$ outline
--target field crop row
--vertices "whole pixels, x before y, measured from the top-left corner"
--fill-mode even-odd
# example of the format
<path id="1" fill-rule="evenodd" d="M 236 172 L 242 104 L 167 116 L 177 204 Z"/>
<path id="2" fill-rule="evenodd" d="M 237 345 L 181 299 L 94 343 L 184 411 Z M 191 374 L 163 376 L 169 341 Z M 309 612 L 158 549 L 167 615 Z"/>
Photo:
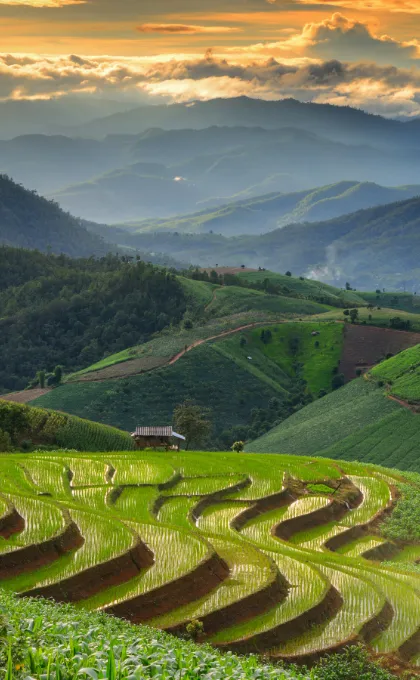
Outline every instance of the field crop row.
<path id="1" fill-rule="evenodd" d="M 148 620 L 152 626 L 182 632 L 190 620 L 203 620 L 204 636 L 213 645 L 247 651 L 254 649 L 282 658 L 316 655 L 347 640 L 365 638 L 378 651 L 417 656 L 416 634 L 420 629 L 420 574 L 406 569 L 420 554 L 420 546 L 413 544 L 401 551 L 401 560 L 381 565 L 362 557 L 366 551 L 385 542 L 375 531 L 353 535 L 335 553 L 327 549 L 328 539 L 370 522 L 388 507 L 395 475 L 378 468 L 348 461 L 340 467 L 331 460 L 305 457 L 226 453 L 170 452 L 165 453 L 49 454 L 5 456 L 0 462 L 0 500 L 3 523 L 13 505 L 22 520 L 0 542 L 0 562 L 19 548 L 26 547 L 28 563 L 17 574 L 6 574 L 0 583 L 3 589 L 20 593 L 43 594 L 60 599 L 74 599 L 79 609 L 98 609 L 136 621 Z M 70 517 L 83 539 L 45 563 L 38 560 L 31 569 L 30 552 L 62 531 Z M 348 478 L 362 495 L 355 510 Z M 293 523 L 291 539 L 281 539 L 283 528 Z"/>

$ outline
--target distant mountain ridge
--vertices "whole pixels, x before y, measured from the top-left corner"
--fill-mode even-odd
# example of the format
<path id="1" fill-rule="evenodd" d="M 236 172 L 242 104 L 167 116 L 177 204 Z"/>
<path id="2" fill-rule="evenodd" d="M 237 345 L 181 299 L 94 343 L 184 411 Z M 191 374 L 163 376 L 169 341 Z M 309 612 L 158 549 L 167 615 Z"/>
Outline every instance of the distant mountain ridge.
<path id="1" fill-rule="evenodd" d="M 229 238 L 215 233 L 184 234 L 170 231 L 146 232 L 128 235 L 127 239 L 140 248 L 151 251 L 159 247 L 161 251 L 170 252 L 174 258 L 191 261 L 206 267 L 218 265 L 262 267 L 278 272 L 291 271 L 341 286 L 348 280 L 360 288 L 391 287 L 405 284 L 416 290 L 420 284 L 420 197 L 407 200 L 366 209 L 325 221 L 294 223 L 264 234 Z"/>
<path id="2" fill-rule="evenodd" d="M 170 230 L 186 233 L 204 233 L 215 232 L 228 236 L 251 234 L 262 234 L 295 222 L 308 221 L 312 222 L 334 218 L 353 211 L 420 195 L 420 185 L 397 187 L 385 187 L 369 182 L 344 181 L 306 191 L 291 193 L 274 193 L 229 203 L 219 208 L 210 208 L 197 213 L 166 220 L 146 220 L 124 224 L 120 226 L 136 232 Z"/>
<path id="3" fill-rule="evenodd" d="M 418 121 L 404 122 L 370 114 L 358 109 L 327 104 L 304 103 L 293 99 L 270 101 L 243 97 L 224 99 L 213 99 L 205 102 L 199 101 L 170 105 L 142 106 L 123 113 L 118 113 L 96 119 L 86 124 L 74 128 L 72 134 L 100 138 L 110 134 L 137 134 L 151 127 L 161 127 L 165 129 L 174 129 L 191 128 L 200 129 L 213 126 L 259 126 L 269 129 L 289 126 L 312 131 L 330 138 L 354 144 L 372 143 L 390 136 L 395 143 L 413 143 L 413 135 L 418 134 Z"/>

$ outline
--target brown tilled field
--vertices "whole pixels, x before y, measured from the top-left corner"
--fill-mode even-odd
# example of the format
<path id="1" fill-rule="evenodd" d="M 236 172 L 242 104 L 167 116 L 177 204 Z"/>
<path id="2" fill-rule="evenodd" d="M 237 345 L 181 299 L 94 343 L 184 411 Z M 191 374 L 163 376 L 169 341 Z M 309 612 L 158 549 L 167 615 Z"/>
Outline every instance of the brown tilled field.
<path id="1" fill-rule="evenodd" d="M 52 388 L 38 388 L 36 389 L 26 390 L 18 392 L 11 393 L 4 395 L 0 395 L 0 399 L 24 404 L 36 399 L 48 393 Z"/>
<path id="2" fill-rule="evenodd" d="M 389 354 L 396 354 L 420 343 L 420 333 L 409 332 L 371 326 L 346 324 L 344 334 L 344 342 L 340 365 L 340 372 L 344 374 L 347 381 L 351 380 L 356 377 L 356 372 L 358 368 L 363 371 L 375 365 Z"/>

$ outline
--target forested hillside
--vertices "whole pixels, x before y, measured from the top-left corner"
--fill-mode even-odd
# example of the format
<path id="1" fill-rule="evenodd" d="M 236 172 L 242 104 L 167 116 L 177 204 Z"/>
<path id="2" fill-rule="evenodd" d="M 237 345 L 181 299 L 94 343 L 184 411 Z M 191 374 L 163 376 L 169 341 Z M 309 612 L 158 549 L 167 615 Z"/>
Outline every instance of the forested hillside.
<path id="1" fill-rule="evenodd" d="M 111 255 L 98 259 L 71 259 L 64 256 L 45 255 L 4 247 L 0 249 L 0 351 L 2 358 L 0 373 L 0 391 L 22 390 L 39 370 L 53 370 L 58 363 L 65 369 L 82 368 L 110 353 L 122 350 L 131 345 L 145 341 L 154 333 L 173 323 L 179 322 L 186 310 L 186 298 L 182 287 L 173 274 L 140 261 L 133 262 Z"/>
<path id="2" fill-rule="evenodd" d="M 4 175 L 0 175 L 0 244 L 32 249 L 37 249 L 45 252 L 62 253 L 72 256 L 81 256 L 102 255 L 110 250 L 110 246 L 105 243 L 102 238 L 89 232 L 80 221 L 62 210 L 56 203 L 49 201 L 32 191 L 27 190 Z"/>

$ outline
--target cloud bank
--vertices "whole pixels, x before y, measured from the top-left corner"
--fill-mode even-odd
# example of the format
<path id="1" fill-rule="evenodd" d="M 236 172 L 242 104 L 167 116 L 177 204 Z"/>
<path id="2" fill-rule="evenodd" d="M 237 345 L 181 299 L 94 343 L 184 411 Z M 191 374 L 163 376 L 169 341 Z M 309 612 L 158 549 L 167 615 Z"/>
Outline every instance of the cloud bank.
<path id="1" fill-rule="evenodd" d="M 299 100 L 362 108 L 371 112 L 391 116 L 407 116 L 420 115 L 420 56 L 417 41 L 403 42 L 386 35 L 378 35 L 365 23 L 350 19 L 337 12 L 329 18 L 316 23 L 308 23 L 299 31 L 286 31 L 276 43 L 262 43 L 226 50 L 224 55 L 210 49 L 202 56 L 180 55 L 137 58 L 101 56 L 86 58 L 82 56 L 0 55 L 0 99 L 13 99 L 61 97 L 70 94 L 137 98 L 144 101 L 144 95 L 158 102 L 160 97 L 180 102 L 187 102 L 195 99 L 206 100 L 219 97 L 247 96 L 269 100 L 293 97 Z M 205 27 L 173 24 L 157 25 L 143 25 L 143 30 L 165 30 L 180 32 Z M 361 52 L 367 57 L 360 61 Z"/>

